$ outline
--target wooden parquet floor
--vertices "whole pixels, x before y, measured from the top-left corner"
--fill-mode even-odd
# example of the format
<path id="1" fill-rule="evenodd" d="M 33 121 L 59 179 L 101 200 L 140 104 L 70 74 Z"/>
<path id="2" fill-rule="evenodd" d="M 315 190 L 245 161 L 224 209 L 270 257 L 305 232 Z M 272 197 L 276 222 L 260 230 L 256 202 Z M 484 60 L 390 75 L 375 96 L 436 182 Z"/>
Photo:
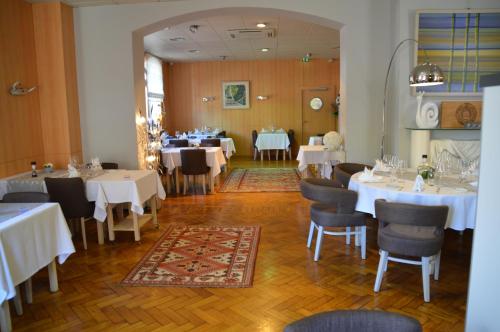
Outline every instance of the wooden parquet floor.
<path id="1" fill-rule="evenodd" d="M 325 237 L 320 262 L 313 262 L 313 252 L 305 247 L 309 223 L 308 216 L 309 203 L 298 193 L 263 193 L 241 194 L 218 193 L 214 195 L 170 196 L 163 204 L 159 214 L 160 230 L 146 224 L 141 230 L 142 244 L 135 244 L 131 233 L 119 233 L 115 244 L 98 245 L 95 226 L 88 222 L 89 251 L 84 251 L 79 237 L 74 238 L 78 253 L 71 256 L 64 265 L 58 267 L 60 291 L 54 294 L 48 292 L 48 280 L 45 268 L 33 278 L 34 304 L 24 304 L 24 315 L 17 318 L 12 307 L 14 331 L 121 331 L 281 331 L 287 323 L 318 312 L 339 309 L 374 308 L 402 313 L 415 317 L 423 324 L 425 331 L 463 331 L 472 233 L 467 231 L 463 236 L 454 231 L 447 231 L 442 257 L 442 268 L 439 282 L 431 280 L 431 303 L 423 303 L 420 267 L 390 263 L 380 293 L 374 294 L 373 288 L 379 256 L 376 241 L 376 221 L 369 222 L 367 260 L 361 261 L 359 249 L 345 244 L 345 238 Z M 160 236 L 165 227 L 172 223 L 199 224 L 203 223 L 226 224 L 261 225 L 262 229 L 253 287 L 240 289 L 213 289 L 122 287 L 120 282 Z M 231 167 L 261 167 L 261 163 L 234 158 Z M 283 167 L 283 161 L 262 163 L 271 167 Z M 293 162 L 284 165 L 294 166 Z"/>

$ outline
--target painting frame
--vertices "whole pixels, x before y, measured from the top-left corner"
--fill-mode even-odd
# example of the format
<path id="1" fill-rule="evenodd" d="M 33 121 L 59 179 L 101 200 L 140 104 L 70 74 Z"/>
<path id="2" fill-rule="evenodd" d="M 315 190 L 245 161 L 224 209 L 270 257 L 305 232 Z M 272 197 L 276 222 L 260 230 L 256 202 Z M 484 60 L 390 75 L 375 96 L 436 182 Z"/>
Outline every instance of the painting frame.
<path id="1" fill-rule="evenodd" d="M 250 109 L 250 82 L 242 80 L 243 81 L 222 81 L 222 109 Z M 238 100 L 234 100 L 231 94 L 230 90 L 235 91 L 239 97 Z M 240 90 L 243 89 L 243 91 Z"/>
<path id="2" fill-rule="evenodd" d="M 456 14 L 460 15 L 467 14 L 500 14 L 500 9 L 459 9 L 455 10 L 445 9 L 441 10 L 416 10 L 415 22 L 414 37 L 420 44 L 414 46 L 413 57 L 413 64 L 414 68 L 418 63 L 423 63 L 422 54 L 423 52 L 421 48 L 425 48 L 429 56 L 430 62 L 440 65 L 445 75 L 445 84 L 447 87 L 448 91 L 432 91 L 434 88 L 418 87 L 420 88 L 411 87 L 411 93 L 414 97 L 419 92 L 424 91 L 426 96 L 457 97 L 473 97 L 480 98 L 483 94 L 479 86 L 479 76 L 474 80 L 473 87 L 476 86 L 477 92 L 469 91 L 459 91 L 458 90 L 448 87 L 456 81 L 451 80 L 450 82 L 447 76 L 450 66 L 446 65 L 444 66 L 437 61 L 433 60 L 432 49 L 428 47 L 426 49 L 426 44 L 420 40 L 420 20 L 422 15 L 431 14 L 452 15 Z M 471 74 L 468 69 L 467 60 L 463 60 L 466 64 L 464 65 L 465 71 L 458 72 L 458 74 L 467 77 Z M 470 58 L 471 48 L 467 46 L 467 52 L 461 52 L 466 54 L 465 59 Z M 454 58 L 453 52 L 459 49 L 451 47 L 448 52 L 451 52 L 450 59 Z M 472 31 L 469 30 L 465 30 L 469 33 L 467 35 L 469 40 Z M 457 75 L 457 71 L 450 70 L 453 76 Z M 481 29 L 480 25 L 477 23 L 477 29 Z M 476 46 L 476 50 L 481 48 L 479 47 L 477 42 Z M 467 79 L 465 77 L 466 84 L 467 84 Z M 452 30 L 456 30 L 454 26 Z M 476 69 L 478 66 L 476 61 L 476 63 Z M 477 68 L 476 72 L 480 71 Z M 419 53 L 419 48 L 421 52 Z"/>

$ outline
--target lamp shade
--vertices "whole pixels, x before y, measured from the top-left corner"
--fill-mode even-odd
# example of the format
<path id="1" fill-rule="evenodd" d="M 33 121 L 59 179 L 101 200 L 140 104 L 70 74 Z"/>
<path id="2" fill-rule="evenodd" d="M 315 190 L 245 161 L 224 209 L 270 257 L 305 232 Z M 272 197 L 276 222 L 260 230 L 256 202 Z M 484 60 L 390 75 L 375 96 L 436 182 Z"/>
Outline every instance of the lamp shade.
<path id="1" fill-rule="evenodd" d="M 410 86 L 428 86 L 439 85 L 444 83 L 444 76 L 441 70 L 437 65 L 427 62 L 416 66 L 410 74 L 409 79 Z"/>

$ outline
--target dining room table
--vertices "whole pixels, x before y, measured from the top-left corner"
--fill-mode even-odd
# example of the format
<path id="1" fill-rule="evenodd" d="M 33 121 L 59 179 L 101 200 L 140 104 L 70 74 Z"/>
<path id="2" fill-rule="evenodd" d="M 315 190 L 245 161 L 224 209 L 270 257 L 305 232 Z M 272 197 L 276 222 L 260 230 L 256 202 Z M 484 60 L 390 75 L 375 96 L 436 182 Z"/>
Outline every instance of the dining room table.
<path id="1" fill-rule="evenodd" d="M 329 150 L 325 145 L 301 145 L 297 157 L 299 163 L 298 170 L 302 173 L 304 177 L 308 177 L 308 167 L 311 165 L 315 165 L 318 171 L 317 174 L 319 177 L 331 179 L 332 169 L 336 164 L 345 162 L 345 151 L 341 150 Z"/>
<path id="2" fill-rule="evenodd" d="M 210 167 L 209 186 L 210 193 L 215 193 L 215 184 L 218 180 L 218 176 L 222 171 L 223 166 L 227 164 L 221 147 L 197 147 L 200 149 L 204 149 L 206 152 L 206 162 L 208 167 Z M 162 148 L 161 152 L 163 165 L 167 168 L 169 176 L 172 176 L 175 172 L 175 177 L 176 193 L 180 193 L 179 180 L 179 170 L 182 166 L 181 153 L 182 149 L 193 149 L 191 148 Z M 166 190 L 170 191 L 170 187 Z"/>
<path id="3" fill-rule="evenodd" d="M 56 258 L 59 264 L 63 264 L 75 250 L 66 220 L 58 203 L 0 203 L 0 319 L 1 331 L 8 331 L 12 330 L 10 317 L 9 300 L 15 298 L 20 302 L 19 285 L 24 282 L 31 282 L 31 277 L 42 268 L 48 267 L 49 288 L 52 293 L 58 291 L 58 284 L 56 264 Z M 27 303 L 32 303 L 31 284 L 25 288 Z M 16 311 L 21 310 L 16 306 Z"/>
<path id="4" fill-rule="evenodd" d="M 235 144 L 233 139 L 229 137 L 224 137 L 226 138 L 219 138 L 221 143 L 221 148 L 227 160 L 229 161 L 233 154 L 237 153 L 236 152 Z M 191 147 L 198 146 L 200 145 L 203 138 L 188 138 L 188 143 Z M 164 138 L 163 143 L 165 145 L 169 144 L 170 139 L 165 139 Z"/>
<path id="5" fill-rule="evenodd" d="M 472 183 L 460 181 L 457 176 L 445 176 L 438 180 L 428 181 L 424 186 L 423 191 L 418 192 L 413 190 L 415 179 L 417 175 L 416 171 L 410 170 L 396 177 L 390 176 L 388 172 L 375 172 L 376 175 L 371 179 L 365 180 L 360 179 L 362 172 L 354 174 L 351 178 L 349 184 L 348 189 L 358 192 L 358 198 L 356 206 L 357 211 L 368 213 L 375 217 L 375 200 L 382 199 L 392 202 L 406 203 L 431 206 L 444 205 L 448 206 L 449 210 L 445 228 L 450 228 L 459 231 L 475 228 L 475 220 L 477 201 L 477 188 Z"/>
<path id="6" fill-rule="evenodd" d="M 140 241 L 140 227 L 149 221 L 158 227 L 156 208 L 158 198 L 162 200 L 166 199 L 166 193 L 157 172 L 153 170 L 92 170 L 82 169 L 79 175 L 85 183 L 86 195 L 88 200 L 96 203 L 93 216 L 97 222 L 98 244 L 104 244 L 103 222 L 107 221 L 109 241 L 115 241 L 115 231 L 129 231 L 134 232 L 135 241 Z M 7 192 L 47 192 L 44 177 L 67 178 L 71 175 L 67 170 L 56 170 L 50 173 L 39 172 L 37 177 L 31 177 L 31 172 L 22 173 L 6 178 L 0 179 L 0 200 Z M 115 223 L 112 209 L 120 203 L 129 203 L 131 214 L 125 218 L 121 213 Z M 151 207 L 151 214 L 144 214 L 144 206 L 147 201 Z"/>
<path id="7" fill-rule="evenodd" d="M 283 150 L 283 160 L 285 160 L 286 152 L 290 145 L 290 141 L 287 132 L 282 129 L 278 130 L 272 131 L 261 131 L 258 135 L 256 140 L 255 145 L 261 156 L 261 160 L 263 160 L 263 151 L 267 150 L 269 155 L 271 150 Z M 277 161 L 280 154 L 276 153 L 276 159 Z"/>

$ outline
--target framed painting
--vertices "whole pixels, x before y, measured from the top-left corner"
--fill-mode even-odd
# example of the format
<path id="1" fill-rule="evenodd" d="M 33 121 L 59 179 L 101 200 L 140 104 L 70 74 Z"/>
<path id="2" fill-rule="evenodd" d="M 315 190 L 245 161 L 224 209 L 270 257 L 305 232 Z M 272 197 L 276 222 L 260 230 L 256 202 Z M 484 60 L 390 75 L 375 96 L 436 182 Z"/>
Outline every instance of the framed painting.
<path id="1" fill-rule="evenodd" d="M 249 90 L 249 81 L 229 81 L 222 83 L 222 107 L 225 109 L 247 109 L 250 107 Z"/>
<path id="2" fill-rule="evenodd" d="M 500 10 L 458 10 L 454 11 L 446 10 L 438 11 L 417 11 L 415 37 L 419 44 L 414 57 L 414 65 L 428 61 L 438 65 L 443 71 L 445 78 L 445 84 L 435 86 L 414 88 L 412 92 L 424 92 L 430 95 L 480 96 L 483 92 L 479 82 L 482 75 L 495 74 L 500 73 Z"/>

